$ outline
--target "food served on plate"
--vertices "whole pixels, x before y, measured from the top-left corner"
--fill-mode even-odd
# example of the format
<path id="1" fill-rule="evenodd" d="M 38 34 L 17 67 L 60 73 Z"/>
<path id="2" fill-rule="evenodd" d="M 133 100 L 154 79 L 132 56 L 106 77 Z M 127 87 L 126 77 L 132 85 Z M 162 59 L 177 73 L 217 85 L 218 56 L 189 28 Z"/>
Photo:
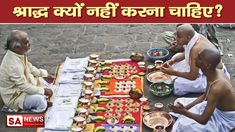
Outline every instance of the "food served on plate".
<path id="1" fill-rule="evenodd" d="M 153 88 L 154 92 L 168 92 L 172 89 L 168 86 L 166 85 L 161 85 L 157 86 L 154 90 Z"/>
<path id="2" fill-rule="evenodd" d="M 156 71 L 149 73 L 147 76 L 147 80 L 153 83 L 160 82 L 164 82 L 166 80 L 170 79 L 170 76 L 169 75 L 164 73 L 160 71 Z"/>

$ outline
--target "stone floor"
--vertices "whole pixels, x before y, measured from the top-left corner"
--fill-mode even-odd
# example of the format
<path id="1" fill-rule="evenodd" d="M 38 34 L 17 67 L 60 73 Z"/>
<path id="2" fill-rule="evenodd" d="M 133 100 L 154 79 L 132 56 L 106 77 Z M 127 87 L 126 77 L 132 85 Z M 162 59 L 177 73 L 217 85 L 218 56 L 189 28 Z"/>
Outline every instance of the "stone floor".
<path id="1" fill-rule="evenodd" d="M 165 31 L 175 31 L 175 24 L 18 24 L 14 25 L 4 24 L 0 26 L 0 63 L 5 52 L 4 47 L 8 33 L 13 29 L 23 30 L 27 32 L 32 40 L 32 50 L 29 56 L 29 59 L 35 66 L 47 69 L 52 75 L 55 71 L 57 64 L 62 63 L 65 59 L 66 55 L 73 58 L 87 56 L 92 53 L 97 53 L 101 54 L 101 59 L 112 59 L 129 58 L 132 51 L 137 51 L 146 54 L 147 49 L 154 47 L 161 47 L 165 45 L 165 43 L 161 37 L 160 34 Z M 235 54 L 235 30 L 219 28 L 217 30 L 217 36 L 220 42 L 223 46 L 223 51 L 224 53 L 223 60 L 231 75 L 231 79 L 234 85 L 235 83 L 235 56 L 228 56 L 228 54 Z M 5 115 L 0 112 L 0 131 L 10 132 L 27 131 L 33 132 L 36 129 L 10 129 L 5 127 Z M 162 101 L 167 103 L 173 101 L 175 97 L 163 98 Z M 145 128 L 145 132 L 152 130 Z M 3 104 L 1 100 L 0 105 L 0 109 Z M 147 88 L 148 84 L 145 85 Z"/>

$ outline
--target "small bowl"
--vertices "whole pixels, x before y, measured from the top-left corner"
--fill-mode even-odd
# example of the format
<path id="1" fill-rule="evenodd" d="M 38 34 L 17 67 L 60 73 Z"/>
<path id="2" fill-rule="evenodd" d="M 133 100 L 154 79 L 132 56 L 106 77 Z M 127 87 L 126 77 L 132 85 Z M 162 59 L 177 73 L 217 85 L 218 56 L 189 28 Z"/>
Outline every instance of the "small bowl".
<path id="1" fill-rule="evenodd" d="M 148 101 L 147 100 L 149 99 L 145 97 L 142 97 L 138 99 L 142 102 Z"/>
<path id="2" fill-rule="evenodd" d="M 85 129 L 77 126 L 75 127 L 71 127 L 70 130 L 72 132 L 81 132 Z"/>
<path id="3" fill-rule="evenodd" d="M 151 48 L 153 49 L 149 49 L 147 52 L 148 57 L 153 61 L 158 60 L 165 60 L 169 59 L 169 51 L 167 49 L 163 48 Z"/>
<path id="4" fill-rule="evenodd" d="M 154 104 L 154 107 L 158 109 L 156 110 L 161 110 L 162 109 L 164 105 L 162 103 L 158 102 Z"/>
<path id="5" fill-rule="evenodd" d="M 89 56 L 91 60 L 97 60 L 99 56 L 98 54 L 92 54 Z"/>
<path id="6" fill-rule="evenodd" d="M 151 106 L 147 104 L 143 106 L 142 109 L 146 111 L 149 111 L 151 108 Z"/>
<path id="7" fill-rule="evenodd" d="M 155 67 L 154 65 L 148 65 L 147 68 L 147 72 L 151 72 L 154 71 Z"/>
<path id="8" fill-rule="evenodd" d="M 155 64 L 155 67 L 158 71 L 160 69 L 164 62 L 161 60 L 156 60 L 154 64 Z"/>
<path id="9" fill-rule="evenodd" d="M 141 66 L 145 66 L 145 62 L 142 61 L 137 63 L 139 64 L 137 65 Z"/>

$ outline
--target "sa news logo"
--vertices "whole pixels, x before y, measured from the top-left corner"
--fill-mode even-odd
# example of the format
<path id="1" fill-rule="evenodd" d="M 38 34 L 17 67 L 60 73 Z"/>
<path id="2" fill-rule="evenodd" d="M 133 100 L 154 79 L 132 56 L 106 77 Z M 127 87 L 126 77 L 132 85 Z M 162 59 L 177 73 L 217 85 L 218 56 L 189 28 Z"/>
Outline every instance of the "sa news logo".
<path id="1" fill-rule="evenodd" d="M 16 114 L 18 115 L 6 115 L 6 127 L 44 127 L 44 115 L 42 114 L 20 114 L 22 115 Z"/>

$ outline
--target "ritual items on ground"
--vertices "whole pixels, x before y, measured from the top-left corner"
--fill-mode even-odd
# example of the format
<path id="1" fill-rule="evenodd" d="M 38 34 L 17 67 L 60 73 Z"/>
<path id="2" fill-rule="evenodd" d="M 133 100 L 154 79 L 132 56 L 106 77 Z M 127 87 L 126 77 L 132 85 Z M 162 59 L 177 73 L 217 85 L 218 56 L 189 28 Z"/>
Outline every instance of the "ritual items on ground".
<path id="1" fill-rule="evenodd" d="M 115 79 L 111 79 L 109 80 L 109 84 L 104 87 L 108 88 L 108 91 L 101 94 L 105 95 L 128 95 L 131 89 L 140 89 L 140 91 L 143 87 L 143 83 L 141 79 L 142 78 L 137 78 L 132 80 L 128 79 L 119 80 Z"/>
<path id="2" fill-rule="evenodd" d="M 92 90 L 93 91 L 94 90 L 94 86 L 93 82 L 84 81 L 83 84 L 84 89 L 87 90 Z"/>
<path id="3" fill-rule="evenodd" d="M 141 89 L 131 88 L 130 93 L 129 91 L 130 98 L 134 99 L 138 99 L 142 97 L 143 95 L 143 91 Z"/>
<path id="4" fill-rule="evenodd" d="M 152 60 L 154 61 L 157 60 L 167 60 L 169 57 L 169 51 L 167 49 L 163 48 L 151 48 L 153 49 L 149 49 L 147 52 L 148 57 Z"/>
<path id="5" fill-rule="evenodd" d="M 88 58 L 80 58 L 72 59 L 68 57 L 66 57 L 66 59 L 61 69 L 62 72 L 81 72 L 85 71 L 85 67 L 87 67 L 88 63 Z"/>
<path id="6" fill-rule="evenodd" d="M 156 124 L 154 128 L 153 132 L 166 132 L 165 127 L 164 125 L 160 124 Z"/>
<path id="7" fill-rule="evenodd" d="M 171 115 L 163 111 L 154 111 L 156 112 L 151 112 L 148 114 L 144 116 L 143 120 L 144 124 L 150 128 L 154 129 L 156 125 L 156 124 L 164 126 L 164 128 L 166 128 L 172 123 L 173 119 Z"/>
<path id="8" fill-rule="evenodd" d="M 88 115 L 89 114 L 87 109 L 83 108 L 78 108 L 76 109 L 78 116 L 86 118 Z"/>
<path id="9" fill-rule="evenodd" d="M 113 125 L 118 123 L 119 122 L 117 118 L 116 117 L 112 117 L 108 119 L 107 118 L 107 123 Z"/>
<path id="10" fill-rule="evenodd" d="M 98 65 L 98 61 L 94 60 L 89 60 L 88 63 L 89 61 L 88 66 L 90 67 L 94 67 L 96 69 Z"/>
<path id="11" fill-rule="evenodd" d="M 162 103 L 158 102 L 154 104 L 154 107 L 158 110 L 160 111 L 160 109 L 161 111 L 164 105 Z"/>
<path id="12" fill-rule="evenodd" d="M 70 130 L 73 132 L 82 132 L 83 130 L 83 128 L 76 126 L 73 127 L 72 126 Z"/>
<path id="13" fill-rule="evenodd" d="M 140 129 L 140 125 L 136 124 L 117 124 L 113 125 L 109 124 L 102 124 L 102 125 L 105 129 L 105 131 L 110 132 L 138 132 L 142 131 Z"/>
<path id="14" fill-rule="evenodd" d="M 111 125 L 118 124 L 140 124 L 141 122 L 141 105 L 139 100 L 134 100 L 127 97 L 123 98 L 112 97 L 110 98 L 102 98 L 103 101 L 97 101 L 99 102 L 95 109 L 96 109 L 96 116 L 100 116 L 105 117 L 105 121 L 100 123 L 96 124 L 96 126 L 102 125 L 107 123 Z M 100 110 L 97 110 L 98 109 Z"/>
<path id="15" fill-rule="evenodd" d="M 90 100 L 88 99 L 82 98 L 80 99 L 79 100 L 79 107 L 81 107 L 87 109 L 89 108 L 90 104 Z"/>
<path id="16" fill-rule="evenodd" d="M 167 80 L 171 79 L 170 75 L 164 73 L 160 71 L 154 71 L 150 73 L 147 75 L 147 80 L 152 83 L 163 82 Z"/>
<path id="17" fill-rule="evenodd" d="M 114 94 L 121 95 L 128 95 L 130 91 L 132 88 L 137 89 L 142 89 L 143 85 L 143 83 L 140 76 L 135 74 L 137 74 L 140 72 L 140 68 L 137 63 L 130 60 L 121 60 L 119 61 L 115 61 L 111 63 L 105 64 L 106 62 L 110 62 L 112 61 L 107 61 L 100 63 L 102 74 L 101 79 L 103 79 L 95 82 L 99 84 L 97 85 L 102 92 L 103 95 L 116 95 Z"/>
<path id="18" fill-rule="evenodd" d="M 161 60 L 156 60 L 154 63 L 156 70 L 159 70 L 162 66 L 164 62 Z"/>
<path id="19" fill-rule="evenodd" d="M 140 53 L 136 52 L 132 52 L 131 57 L 130 55 L 130 59 L 137 62 L 145 60 L 144 59 L 144 55 Z"/>
<path id="20" fill-rule="evenodd" d="M 147 68 L 147 72 L 149 73 L 155 70 L 155 65 L 148 65 Z"/>
<path id="21" fill-rule="evenodd" d="M 84 81 L 90 82 L 94 82 L 95 80 L 95 76 L 92 74 L 84 74 Z"/>
<path id="22" fill-rule="evenodd" d="M 125 65 L 113 65 L 109 66 L 111 67 L 110 73 L 109 71 L 109 75 L 110 75 L 115 78 L 119 78 L 122 77 L 123 79 L 131 75 L 131 73 L 134 74 L 138 72 L 136 68 L 136 66 L 132 66 L 128 64 L 123 64 Z"/>
<path id="23" fill-rule="evenodd" d="M 98 126 L 100 127 L 95 127 L 97 128 L 93 131 L 96 132 L 105 132 L 106 131 L 104 127 L 102 126 Z"/>
<path id="24" fill-rule="evenodd" d="M 89 57 L 90 60 L 94 60 L 98 61 L 99 57 L 99 55 L 97 54 L 90 54 Z"/>
<path id="25" fill-rule="evenodd" d="M 161 83 L 154 83 L 150 85 L 149 91 L 155 95 L 159 97 L 165 96 L 171 94 L 171 93 L 173 90 L 173 84 L 167 84 L 163 82 L 159 82 Z"/>
<path id="26" fill-rule="evenodd" d="M 93 67 L 88 67 L 87 66 L 86 71 L 87 74 L 91 74 L 95 75 L 96 73 L 96 69 Z"/>
<path id="27" fill-rule="evenodd" d="M 84 98 L 86 99 L 93 100 L 94 95 L 92 90 L 85 90 L 85 93 Z"/>
<path id="28" fill-rule="evenodd" d="M 151 106 L 147 104 L 143 105 L 142 109 L 145 111 L 149 111 L 151 108 Z"/>
<path id="29" fill-rule="evenodd" d="M 80 116 L 76 116 L 73 118 L 76 123 L 77 126 L 84 129 L 86 124 L 86 118 Z"/>

